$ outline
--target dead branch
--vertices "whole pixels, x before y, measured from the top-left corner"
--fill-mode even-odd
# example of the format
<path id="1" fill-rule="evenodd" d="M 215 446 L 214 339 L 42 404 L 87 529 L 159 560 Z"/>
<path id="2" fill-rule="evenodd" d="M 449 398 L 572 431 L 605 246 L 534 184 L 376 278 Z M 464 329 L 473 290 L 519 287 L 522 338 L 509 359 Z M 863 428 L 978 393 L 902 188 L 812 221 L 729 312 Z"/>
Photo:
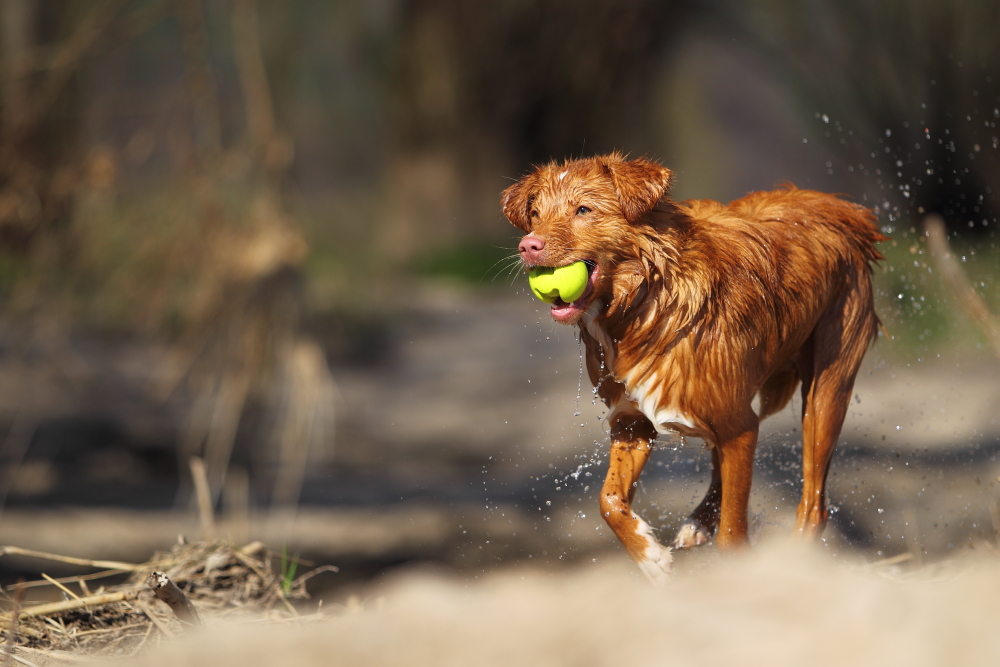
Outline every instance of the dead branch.
<path id="1" fill-rule="evenodd" d="M 0 547 L 0 556 L 9 555 L 16 555 L 42 559 L 71 564 L 121 571 L 136 571 L 145 569 L 149 566 L 116 561 L 94 560 L 64 556 L 31 550 L 13 546 Z"/>
<path id="2" fill-rule="evenodd" d="M 192 106 L 192 110 L 198 126 L 195 138 L 203 158 L 216 158 L 221 150 L 221 125 L 216 83 L 209 63 L 208 36 L 204 13 L 204 5 L 202 0 L 179 0 L 177 7 L 181 30 L 181 41 L 187 75 L 188 91 Z"/>
<path id="3" fill-rule="evenodd" d="M 214 539 L 216 531 L 215 525 L 212 499 L 208 479 L 203 460 L 198 457 L 191 457 L 189 464 L 195 488 L 201 525 L 204 539 L 209 540 Z"/>
<path id="4" fill-rule="evenodd" d="M 133 605 L 146 616 L 151 622 L 167 639 L 171 639 L 175 637 L 175 635 L 170 629 L 146 604 L 141 601 L 138 601 Z"/>
<path id="5" fill-rule="evenodd" d="M 152 572 L 146 580 L 147 585 L 152 589 L 156 597 L 168 605 L 181 622 L 191 625 L 200 626 L 202 622 L 194 606 L 183 592 L 162 572 Z"/>
<path id="6" fill-rule="evenodd" d="M 339 573 L 339 567 L 332 565 L 326 565 L 314 569 L 302 575 L 294 580 L 290 586 L 290 590 L 294 590 L 299 586 L 303 584 L 308 580 L 317 575 L 326 572 Z"/>
<path id="7" fill-rule="evenodd" d="M 247 133 L 250 145 L 255 152 L 262 151 L 273 137 L 275 129 L 273 105 L 259 40 L 257 7 L 256 0 L 235 0 L 233 4 L 232 20 L 234 39 L 234 53 L 247 111 Z"/>
<path id="8" fill-rule="evenodd" d="M 63 44 L 55 56 L 43 85 L 32 106 L 33 116 L 37 118 L 44 114 L 61 92 L 77 67 L 80 61 L 96 40 L 110 24 L 127 0 L 107 0 L 95 8 L 83 21 L 74 33 Z"/>
<path id="9" fill-rule="evenodd" d="M 39 667 L 39 666 L 15 654 L 12 648 L 4 647 L 2 650 L 5 657 L 3 665 L 6 667 L 10 664 L 11 659 L 27 666 L 28 667 Z"/>
<path id="10" fill-rule="evenodd" d="M 16 590 L 20 588 L 28 588 L 52 585 L 54 583 L 62 584 L 75 582 L 79 584 L 86 595 L 92 594 L 86 586 L 86 581 L 122 574 L 124 570 L 114 569 L 86 575 L 78 575 L 53 579 L 46 577 L 46 579 L 16 583 L 7 587 L 8 590 Z"/>
<path id="11" fill-rule="evenodd" d="M 15 594 L 12 601 L 11 619 L 7 628 L 7 641 L 4 650 L 5 655 L 3 662 L 3 667 L 9 667 L 12 658 L 16 649 L 16 640 L 20 608 L 24 595 L 24 589 L 18 589 Z"/>
<path id="12" fill-rule="evenodd" d="M 948 241 L 943 219 L 939 216 L 934 214 L 924 217 L 924 226 L 927 243 L 932 258 L 947 287 L 957 299 L 960 305 L 967 315 L 989 340 L 996 356 L 1000 359 L 1000 323 L 990 312 L 984 300 L 975 290 L 965 275 L 960 264 L 952 253 Z"/>
<path id="13" fill-rule="evenodd" d="M 20 611 L 18 618 L 22 619 L 49 615 L 91 606 L 96 606 L 133 599 L 140 592 L 137 590 L 125 590 L 111 593 L 107 593 L 33 606 Z M 11 623 L 11 619 L 7 619 L 7 623 Z"/>

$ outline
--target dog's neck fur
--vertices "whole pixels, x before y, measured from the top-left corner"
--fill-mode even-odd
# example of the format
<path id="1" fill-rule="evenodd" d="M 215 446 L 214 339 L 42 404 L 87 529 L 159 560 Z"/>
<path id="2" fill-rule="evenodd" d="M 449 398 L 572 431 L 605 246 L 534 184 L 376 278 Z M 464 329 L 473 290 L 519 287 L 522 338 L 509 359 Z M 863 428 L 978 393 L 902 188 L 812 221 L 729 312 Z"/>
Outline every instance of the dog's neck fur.
<path id="1" fill-rule="evenodd" d="M 634 247 L 638 254 L 621 258 L 612 277 L 611 292 L 593 303 L 579 323 L 603 348 L 609 369 L 615 378 L 637 380 L 646 374 L 648 365 L 664 355 L 681 339 L 690 334 L 704 316 L 712 279 L 705 264 L 704 243 L 694 220 L 676 203 L 665 197 L 636 226 Z"/>

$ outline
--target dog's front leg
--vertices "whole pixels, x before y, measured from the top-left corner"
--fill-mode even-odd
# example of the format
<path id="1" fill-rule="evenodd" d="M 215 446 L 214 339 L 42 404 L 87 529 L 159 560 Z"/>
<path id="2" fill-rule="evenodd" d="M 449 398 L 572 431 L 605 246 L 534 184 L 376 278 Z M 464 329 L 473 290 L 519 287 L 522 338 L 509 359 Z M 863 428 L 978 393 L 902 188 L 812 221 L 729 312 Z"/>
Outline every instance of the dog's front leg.
<path id="1" fill-rule="evenodd" d="M 651 423 L 642 415 L 622 415 L 612 427 L 611 436 L 612 440 L 608 472 L 600 496 L 600 506 L 602 515 L 621 542 L 630 556 L 653 582 L 659 584 L 665 583 L 671 570 L 672 557 L 669 549 L 657 542 L 649 525 L 632 512 L 631 506 L 638 480 L 651 451 L 656 432 Z"/>

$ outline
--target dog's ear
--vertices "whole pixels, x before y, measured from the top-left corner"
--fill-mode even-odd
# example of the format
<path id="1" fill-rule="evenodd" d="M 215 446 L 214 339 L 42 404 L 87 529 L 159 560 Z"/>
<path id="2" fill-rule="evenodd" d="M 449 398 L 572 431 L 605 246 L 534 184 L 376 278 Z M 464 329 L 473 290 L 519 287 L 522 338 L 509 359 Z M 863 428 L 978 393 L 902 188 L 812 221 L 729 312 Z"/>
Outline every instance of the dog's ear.
<path id="1" fill-rule="evenodd" d="M 503 213 L 513 225 L 526 233 L 531 233 L 531 224 L 530 211 L 534 198 L 534 191 L 537 185 L 537 174 L 533 173 L 504 190 L 502 194 L 501 204 Z"/>
<path id="2" fill-rule="evenodd" d="M 635 223 L 647 212 L 669 191 L 673 176 L 671 171 L 658 163 L 644 158 L 627 161 L 616 159 L 617 155 L 613 155 L 606 165 L 625 217 L 630 222 Z"/>

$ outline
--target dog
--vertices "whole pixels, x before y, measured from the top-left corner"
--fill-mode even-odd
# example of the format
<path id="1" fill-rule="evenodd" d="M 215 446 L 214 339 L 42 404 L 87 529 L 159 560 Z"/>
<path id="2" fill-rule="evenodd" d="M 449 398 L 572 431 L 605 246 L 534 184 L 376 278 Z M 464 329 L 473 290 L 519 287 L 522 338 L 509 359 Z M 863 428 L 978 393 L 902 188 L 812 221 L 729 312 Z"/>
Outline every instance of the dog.
<path id="1" fill-rule="evenodd" d="M 754 192 L 727 205 L 711 200 L 673 201 L 669 196 L 673 173 L 656 161 L 613 154 L 540 166 L 502 193 L 502 213 L 524 234 L 518 248 L 524 268 L 563 266 L 583 260 L 590 274 L 584 294 L 570 304 L 557 299 L 550 312 L 557 323 L 577 326 L 585 346 L 588 376 L 607 407 L 611 442 L 608 473 L 600 493 L 600 512 L 632 558 L 654 582 L 664 582 L 671 569 L 671 550 L 655 540 L 651 527 L 632 511 L 635 488 L 658 434 L 672 431 L 703 439 L 711 450 L 713 473 L 706 496 L 680 528 L 672 545 L 682 550 L 707 543 L 714 534 L 719 550 L 732 550 L 747 544 L 747 510 L 759 421 L 781 410 L 802 384 L 803 490 L 793 531 L 805 537 L 818 538 L 827 523 L 824 485 L 862 358 L 881 327 L 873 304 L 872 264 L 884 258 L 874 245 L 883 240 L 871 211 L 832 195 L 788 186 L 769 192 Z"/>

